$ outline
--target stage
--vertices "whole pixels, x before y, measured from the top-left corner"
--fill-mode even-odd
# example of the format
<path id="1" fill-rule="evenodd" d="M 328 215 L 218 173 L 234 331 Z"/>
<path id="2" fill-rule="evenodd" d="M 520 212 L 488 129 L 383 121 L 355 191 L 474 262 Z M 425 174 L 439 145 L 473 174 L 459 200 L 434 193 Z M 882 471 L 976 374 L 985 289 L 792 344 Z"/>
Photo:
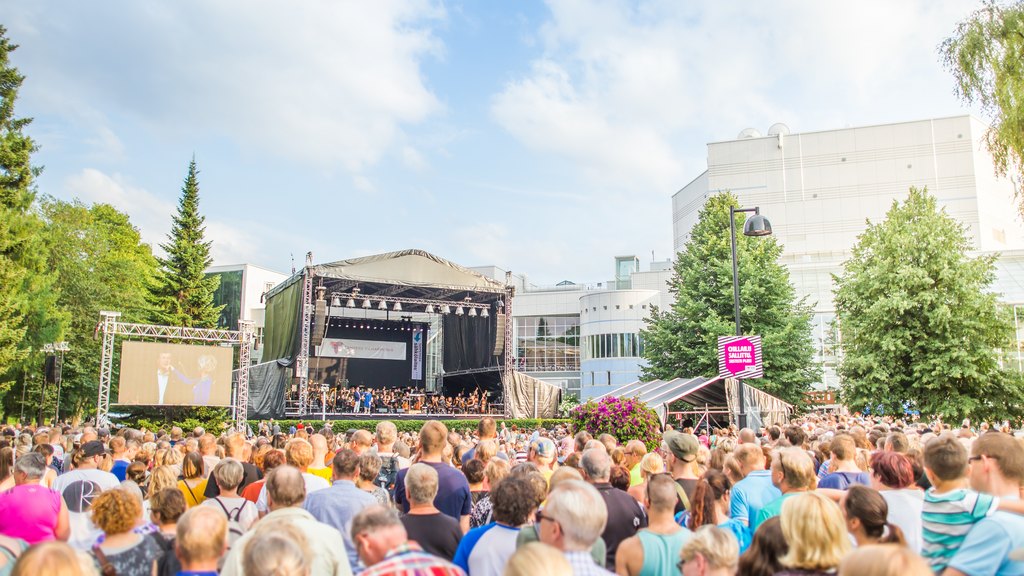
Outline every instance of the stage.
<path id="1" fill-rule="evenodd" d="M 485 414 L 465 414 L 403 413 L 335 413 L 329 412 L 325 414 L 321 413 L 308 413 L 303 417 L 291 416 L 287 418 L 306 421 L 352 421 L 407 421 L 430 420 L 465 420 L 469 421 L 478 420 L 485 417 L 489 417 L 499 420 L 507 418 L 502 414 L 489 413 Z"/>

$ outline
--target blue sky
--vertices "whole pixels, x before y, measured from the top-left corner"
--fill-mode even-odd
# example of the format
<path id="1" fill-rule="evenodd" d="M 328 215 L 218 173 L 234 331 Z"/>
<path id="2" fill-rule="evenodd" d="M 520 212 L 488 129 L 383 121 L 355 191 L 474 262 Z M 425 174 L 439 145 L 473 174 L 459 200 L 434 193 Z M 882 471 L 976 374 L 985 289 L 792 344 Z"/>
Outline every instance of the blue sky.
<path id="1" fill-rule="evenodd" d="M 416 246 L 467 266 L 493 264 L 528 275 L 534 283 L 599 282 L 612 276 L 614 255 L 635 254 L 645 263 L 672 257 L 671 195 L 706 168 L 706 143 L 734 138 L 741 129 L 784 122 L 797 132 L 969 113 L 952 94 L 952 79 L 939 62 L 937 46 L 977 4 L 960 0 L 916 0 L 856 2 L 512 1 L 469 2 L 312 0 L 296 3 L 221 0 L 74 2 L 0 0 L 0 21 L 19 48 L 11 58 L 26 76 L 16 113 L 36 118 L 29 131 L 42 147 L 34 162 L 45 166 L 38 190 L 59 197 L 108 202 L 129 213 L 147 242 L 163 242 L 189 161 L 194 153 L 200 169 L 201 199 L 216 264 L 249 262 L 286 272 L 310 250 L 318 263 Z"/>

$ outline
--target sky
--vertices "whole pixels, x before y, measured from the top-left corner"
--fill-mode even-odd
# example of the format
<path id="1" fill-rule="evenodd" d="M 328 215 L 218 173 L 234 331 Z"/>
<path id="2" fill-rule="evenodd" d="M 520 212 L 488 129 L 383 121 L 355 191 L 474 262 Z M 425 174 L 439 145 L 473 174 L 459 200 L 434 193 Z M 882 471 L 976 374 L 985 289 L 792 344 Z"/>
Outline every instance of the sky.
<path id="1" fill-rule="evenodd" d="M 410 248 L 421 248 L 465 266 L 493 265 L 525 275 L 536 285 L 602 281 L 614 276 L 613 256 L 634 254 L 646 263 L 672 258 L 672 195 L 706 169 L 707 143 L 732 139 L 744 128 L 786 123 L 794 133 L 973 113 L 957 100 L 937 47 L 981 3 L 963 0 L 713 2 L 582 0 L 535 1 L 315 0 L 288 3 L 265 0 L 209 0 L 76 2 L 0 0 L 0 22 L 18 48 L 10 58 L 25 76 L 15 114 L 35 118 L 27 131 L 41 147 L 32 160 L 45 168 L 37 183 L 40 194 L 112 204 L 126 213 L 160 254 L 191 158 L 198 162 L 201 202 L 215 265 L 250 263 L 287 273 L 311 250 L 317 263 Z"/>

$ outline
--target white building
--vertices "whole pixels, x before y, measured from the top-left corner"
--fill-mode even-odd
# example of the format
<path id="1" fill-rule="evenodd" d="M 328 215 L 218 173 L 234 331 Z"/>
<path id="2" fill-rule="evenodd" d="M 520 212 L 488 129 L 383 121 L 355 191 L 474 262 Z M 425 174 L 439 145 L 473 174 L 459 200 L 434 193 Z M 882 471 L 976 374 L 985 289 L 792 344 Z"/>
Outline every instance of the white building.
<path id="1" fill-rule="evenodd" d="M 554 286 L 534 286 L 523 276 L 513 274 L 511 281 L 516 288 L 513 309 L 517 370 L 560 387 L 568 393 L 585 400 L 605 393 L 617 386 L 638 380 L 645 362 L 642 358 L 643 343 L 639 333 L 653 306 L 667 307 L 671 302 L 667 284 L 671 277 L 671 262 L 652 262 L 649 271 L 640 271 L 640 261 L 634 256 L 615 257 L 615 278 L 596 284 L 578 284 L 565 280 Z M 504 281 L 505 271 L 493 266 L 484 266 L 471 269 L 492 278 Z"/>
<path id="2" fill-rule="evenodd" d="M 220 276 L 220 284 L 214 295 L 214 304 L 224 306 L 217 327 L 235 330 L 239 327 L 238 320 L 254 321 L 256 333 L 255 345 L 252 354 L 252 363 L 259 363 L 262 354 L 263 332 L 265 324 L 265 306 L 263 300 L 264 294 L 289 277 L 285 274 L 250 264 L 212 266 L 206 270 L 206 274 L 216 274 Z"/>
<path id="3" fill-rule="evenodd" d="M 743 207 L 758 207 L 772 224 L 775 236 L 784 247 L 782 263 L 788 267 L 797 295 L 807 295 L 815 310 L 817 357 L 825 366 L 825 386 L 836 386 L 835 358 L 827 332 L 835 316 L 832 275 L 840 273 L 859 235 L 866 229 L 866 220 L 881 222 L 894 201 L 905 199 L 910 187 L 927 187 L 948 214 L 964 224 L 977 253 L 1001 252 L 996 288 L 1008 303 L 1024 304 L 1024 232 L 1013 197 L 1013 183 L 994 176 L 993 162 L 982 141 L 987 125 L 972 116 L 964 116 L 793 134 L 783 124 L 775 124 L 764 137 L 752 129 L 744 130 L 737 139 L 708 144 L 708 168 L 673 196 L 673 233 L 676 252 L 683 247 L 707 197 L 727 190 L 736 195 Z"/>

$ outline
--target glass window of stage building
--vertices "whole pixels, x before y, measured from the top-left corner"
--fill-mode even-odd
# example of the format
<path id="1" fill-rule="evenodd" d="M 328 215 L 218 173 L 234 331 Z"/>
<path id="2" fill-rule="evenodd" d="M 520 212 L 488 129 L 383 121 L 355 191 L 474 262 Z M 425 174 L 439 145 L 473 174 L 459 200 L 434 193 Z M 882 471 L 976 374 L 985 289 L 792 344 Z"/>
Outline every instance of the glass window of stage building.
<path id="1" fill-rule="evenodd" d="M 580 326 L 579 317 L 574 315 L 546 316 L 522 317 L 516 319 L 517 327 L 516 349 L 518 369 L 524 371 L 547 372 L 564 371 L 578 371 L 580 367 Z"/>
<path id="2" fill-rule="evenodd" d="M 642 335 L 634 333 L 613 333 L 584 336 L 582 344 L 583 360 L 607 358 L 633 357 L 642 358 L 645 351 L 645 345 Z"/>

